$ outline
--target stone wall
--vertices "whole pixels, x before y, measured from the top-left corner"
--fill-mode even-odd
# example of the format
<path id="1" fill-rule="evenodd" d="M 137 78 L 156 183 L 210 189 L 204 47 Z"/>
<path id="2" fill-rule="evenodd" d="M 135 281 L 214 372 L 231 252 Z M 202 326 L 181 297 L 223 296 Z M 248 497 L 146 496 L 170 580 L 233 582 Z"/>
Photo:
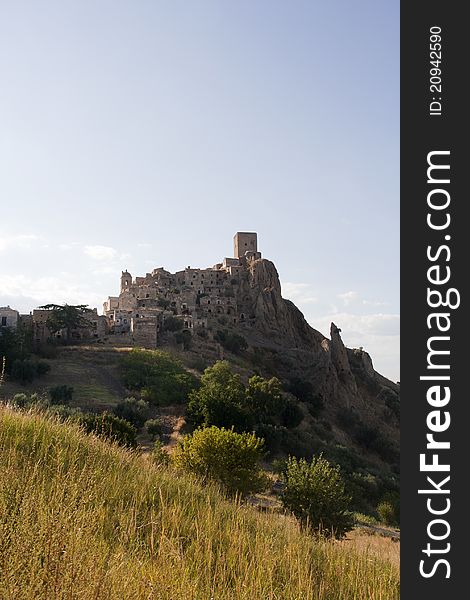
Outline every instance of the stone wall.
<path id="1" fill-rule="evenodd" d="M 4 307 L 0 307 L 0 327 L 16 328 L 18 324 L 19 316 L 19 312 L 13 309 L 9 306 Z"/>

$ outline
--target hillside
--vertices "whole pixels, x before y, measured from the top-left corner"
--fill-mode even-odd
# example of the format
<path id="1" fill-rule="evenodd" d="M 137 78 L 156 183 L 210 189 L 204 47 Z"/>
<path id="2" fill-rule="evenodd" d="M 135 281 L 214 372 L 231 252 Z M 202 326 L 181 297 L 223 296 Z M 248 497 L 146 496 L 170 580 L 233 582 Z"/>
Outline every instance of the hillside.
<path id="1" fill-rule="evenodd" d="M 28 383 L 20 383 L 9 377 L 0 388 L 0 398 L 7 402 L 17 394 L 36 394 L 44 398 L 49 398 L 49 390 L 57 386 L 72 386 L 73 394 L 66 410 L 80 409 L 85 412 L 100 413 L 104 411 L 113 412 L 123 399 L 130 396 L 144 397 L 146 388 L 126 381 L 125 357 L 136 356 L 138 370 L 146 381 L 151 371 L 168 361 L 181 373 L 185 373 L 197 382 L 205 368 L 222 358 L 228 360 L 231 368 L 241 379 L 245 386 L 255 371 L 267 378 L 274 376 L 281 377 L 285 397 L 294 410 L 294 421 L 285 422 L 278 416 L 265 420 L 268 424 L 255 425 L 256 432 L 266 440 L 267 458 L 266 468 L 271 469 L 271 461 L 291 455 L 309 458 L 322 452 L 328 460 L 340 464 L 351 495 L 353 510 L 377 517 L 376 506 L 385 498 L 391 498 L 398 511 L 398 468 L 394 420 L 386 415 L 391 412 L 386 403 L 387 397 L 376 396 L 373 403 L 367 399 L 361 412 L 343 406 L 334 400 L 328 403 L 311 392 L 315 389 L 306 379 L 292 379 L 292 373 L 283 372 L 283 360 L 281 354 L 251 346 L 240 352 L 232 352 L 210 339 L 195 336 L 190 349 L 183 349 L 175 340 L 175 335 L 169 331 L 160 340 L 163 351 L 140 351 L 124 346 L 114 346 L 114 339 L 89 345 L 56 346 L 49 349 L 52 358 L 40 358 L 51 368 L 46 374 Z M 174 446 L 183 434 L 191 430 L 191 423 L 187 413 L 187 400 L 183 392 L 179 393 L 180 384 L 176 377 L 169 383 L 176 393 L 173 400 L 165 401 L 159 394 L 150 398 L 148 418 L 157 419 L 160 424 L 160 440 L 168 447 Z M 143 448 L 150 448 L 154 442 L 146 427 L 139 429 L 137 441 Z M 363 363 L 353 362 L 357 355 L 352 351 L 351 362 L 355 371 L 359 373 L 356 381 L 361 382 Z M 369 410 L 375 418 L 370 426 L 363 419 Z M 370 395 L 370 391 L 374 382 L 371 378 L 366 393 Z M 230 427 L 233 423 L 226 421 L 220 424 Z M 291 381 L 296 381 L 296 390 L 291 387 Z"/>
<path id="2" fill-rule="evenodd" d="M 212 484 L 203 487 L 194 479 L 171 470 L 153 467 L 146 458 L 84 435 L 74 426 L 55 422 L 35 413 L 21 414 L 3 406 L 0 414 L 0 599 L 23 600 L 75 597 L 102 599 L 126 598 L 130 600 L 143 598 L 197 600 L 213 598 L 219 600 L 269 600 L 280 599 L 345 600 L 361 598 L 372 600 L 393 600 L 398 598 L 398 569 L 371 553 L 344 543 L 321 542 L 302 532 L 293 519 L 277 514 L 263 514 L 250 507 L 227 501 Z"/>

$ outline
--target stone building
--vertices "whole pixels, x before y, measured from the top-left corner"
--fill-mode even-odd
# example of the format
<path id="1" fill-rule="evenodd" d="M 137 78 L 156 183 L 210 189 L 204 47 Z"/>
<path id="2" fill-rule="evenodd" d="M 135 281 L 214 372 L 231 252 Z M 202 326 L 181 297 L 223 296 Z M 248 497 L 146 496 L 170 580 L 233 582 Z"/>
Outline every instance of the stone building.
<path id="1" fill-rule="evenodd" d="M 9 305 L 5 307 L 0 307 L 0 327 L 6 327 L 16 329 L 18 325 L 19 319 L 20 317 L 19 312 L 11 308 Z"/>
<path id="2" fill-rule="evenodd" d="M 239 232 L 234 235 L 234 256 L 225 258 L 220 262 L 211 267 L 202 269 L 188 266 L 183 270 L 172 273 L 160 267 L 142 277 L 133 277 L 127 270 L 122 272 L 121 276 L 119 296 L 111 296 L 103 303 L 103 312 L 107 319 L 110 332 L 115 335 L 128 336 L 130 342 L 148 348 L 157 347 L 158 335 L 167 328 L 168 319 L 179 320 L 181 328 L 189 330 L 209 328 L 212 323 L 235 325 L 249 321 L 249 309 L 246 305 L 242 291 L 251 264 L 262 257 L 257 248 L 257 233 Z"/>
<path id="3" fill-rule="evenodd" d="M 70 333 L 70 341 L 79 341 L 94 340 L 103 338 L 109 332 L 108 322 L 108 318 L 102 315 L 98 315 L 96 308 L 85 311 L 84 316 L 90 325 L 76 329 L 72 329 Z M 47 326 L 47 321 L 51 314 L 51 310 L 39 309 L 34 309 L 31 315 L 31 323 L 33 342 L 37 345 L 42 344 L 53 338 L 59 340 L 66 340 L 67 334 L 65 329 L 53 334 L 51 332 Z"/>

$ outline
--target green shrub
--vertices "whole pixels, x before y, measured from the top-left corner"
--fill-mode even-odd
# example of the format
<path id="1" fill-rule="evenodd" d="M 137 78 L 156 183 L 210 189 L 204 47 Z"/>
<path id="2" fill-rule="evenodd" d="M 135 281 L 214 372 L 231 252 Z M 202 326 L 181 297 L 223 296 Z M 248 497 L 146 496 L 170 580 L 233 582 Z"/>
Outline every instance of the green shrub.
<path id="1" fill-rule="evenodd" d="M 12 378 L 18 381 L 23 384 L 31 383 L 37 375 L 37 364 L 33 360 L 29 359 L 16 359 L 12 365 L 11 374 Z"/>
<path id="2" fill-rule="evenodd" d="M 393 390 L 389 388 L 383 388 L 378 398 L 382 398 L 384 401 L 386 406 L 393 415 L 394 415 L 398 422 L 400 421 L 400 395 Z"/>
<path id="3" fill-rule="evenodd" d="M 188 357 L 189 358 L 185 359 L 185 363 L 188 368 L 198 370 L 201 374 L 209 365 L 208 360 L 198 355 Z M 202 331 L 206 331 L 204 328 Z"/>
<path id="4" fill-rule="evenodd" d="M 313 385 L 309 381 L 302 379 L 298 377 L 294 377 L 290 379 L 287 387 L 288 391 L 298 398 L 300 400 L 304 402 L 310 402 L 314 394 Z"/>
<path id="5" fill-rule="evenodd" d="M 18 409 L 28 409 L 33 407 L 41 410 L 45 410 L 49 408 L 49 400 L 47 396 L 34 392 L 36 393 L 31 394 L 21 393 L 15 394 L 10 401 L 13 406 Z"/>
<path id="6" fill-rule="evenodd" d="M 334 467 L 320 455 L 319 457 L 314 457 L 310 463 L 303 459 L 289 458 L 285 475 L 285 487 L 282 497 L 283 506 L 290 510 L 304 526 L 327 537 L 333 537 L 342 538 L 353 526 L 353 520 L 352 515 L 349 511 L 349 498 L 345 492 L 345 487 L 339 471 L 339 467 Z"/>
<path id="7" fill-rule="evenodd" d="M 246 403 L 253 416 L 254 421 L 260 423 L 265 423 L 269 422 L 270 418 L 279 414 L 286 404 L 283 396 L 281 383 L 278 379 L 274 377 L 268 380 L 258 375 L 253 375 L 248 381 L 245 393 Z"/>
<path id="8" fill-rule="evenodd" d="M 50 371 L 51 367 L 50 366 L 47 362 L 43 361 L 38 361 L 36 364 L 36 368 L 37 374 L 38 376 L 42 376 L 46 374 Z"/>
<path id="9" fill-rule="evenodd" d="M 21 361 L 28 358 L 32 349 L 32 339 L 30 331 L 22 327 L 14 329 L 10 327 L 0 327 L 0 361 L 5 358 L 6 374 L 12 374 L 13 366 L 17 360 Z"/>
<path id="10" fill-rule="evenodd" d="M 176 343 L 182 345 L 184 350 L 188 350 L 191 348 L 192 344 L 192 336 L 190 331 L 186 329 L 185 330 L 175 333 L 175 339 Z"/>
<path id="11" fill-rule="evenodd" d="M 180 319 L 175 318 L 175 317 L 170 316 L 165 319 L 163 326 L 164 331 L 168 331 L 175 332 L 180 331 L 183 329 L 184 325 L 183 321 Z"/>
<path id="12" fill-rule="evenodd" d="M 293 430 L 284 428 L 285 432 L 282 442 L 282 449 L 285 453 L 293 456 L 311 459 L 315 453 L 317 453 L 321 450 L 322 446 L 321 440 L 312 432 Z"/>
<path id="13" fill-rule="evenodd" d="M 366 425 L 360 425 L 356 430 L 354 434 L 355 439 L 363 446 L 368 449 L 372 449 L 374 445 L 378 438 L 379 432 L 375 429 Z"/>
<path id="14" fill-rule="evenodd" d="M 360 424 L 360 420 L 356 412 L 352 408 L 348 408 L 344 407 L 337 410 L 336 416 L 338 424 L 347 432 L 353 432 L 358 425 Z"/>
<path id="15" fill-rule="evenodd" d="M 201 378 L 201 385 L 199 389 L 191 392 L 187 410 L 189 419 L 196 425 L 210 425 L 233 427 L 238 431 L 242 431 L 252 427 L 252 417 L 245 400 L 245 389 L 238 375 L 232 373 L 229 363 L 225 361 L 219 361 L 205 370 Z"/>
<path id="16" fill-rule="evenodd" d="M 163 449 L 163 445 L 160 440 L 156 440 L 154 443 L 151 454 L 152 461 L 156 466 L 167 465 L 170 463 L 170 457 L 168 453 Z"/>
<path id="17" fill-rule="evenodd" d="M 131 423 L 112 414 L 105 412 L 101 414 L 94 414 L 90 413 L 83 415 L 79 418 L 79 422 L 87 433 L 91 433 L 115 442 L 122 446 L 137 447 L 136 435 L 137 433 L 135 428 Z"/>
<path id="18" fill-rule="evenodd" d="M 12 399 L 12 403 L 15 407 L 20 408 L 24 408 L 28 406 L 30 402 L 30 396 L 24 393 L 18 393 L 20 394 L 15 394 Z"/>
<path id="19" fill-rule="evenodd" d="M 355 450 L 336 443 L 325 445 L 323 454 L 327 460 L 341 466 L 342 470 L 346 471 L 351 473 L 361 466 L 363 467 L 361 458 Z"/>
<path id="20" fill-rule="evenodd" d="M 286 439 L 287 433 L 287 429 L 284 427 L 266 423 L 261 423 L 256 426 L 255 431 L 256 435 L 264 440 L 266 449 L 270 452 L 274 454 L 280 451 Z"/>
<path id="21" fill-rule="evenodd" d="M 376 439 L 371 446 L 371 449 L 375 451 L 379 456 L 393 468 L 399 470 L 399 462 L 400 458 L 399 449 L 397 445 L 389 438 L 383 435 L 379 435 Z"/>
<path id="22" fill-rule="evenodd" d="M 377 511 L 380 521 L 385 524 L 389 526 L 396 525 L 397 521 L 395 510 L 391 503 L 386 501 L 381 501 L 377 507 Z"/>
<path id="23" fill-rule="evenodd" d="M 72 420 L 77 422 L 83 414 L 80 408 L 75 407 L 71 407 L 67 405 L 53 405 L 47 409 L 48 414 L 52 414 L 62 421 Z"/>
<path id="24" fill-rule="evenodd" d="M 223 330 L 218 330 L 214 336 L 214 340 L 218 341 L 223 347 L 234 354 L 238 354 L 247 349 L 248 345 L 246 339 L 242 336 L 238 334 L 229 332 L 226 328 Z"/>
<path id="25" fill-rule="evenodd" d="M 49 389 L 49 393 L 51 400 L 51 404 L 66 404 L 72 400 L 74 389 L 73 387 L 65 385 L 59 385 Z"/>
<path id="26" fill-rule="evenodd" d="M 141 429 L 148 418 L 149 410 L 149 403 L 142 399 L 138 400 L 133 397 L 128 397 L 117 404 L 113 411 L 116 416 L 127 421 L 136 427 L 137 430 Z"/>
<path id="27" fill-rule="evenodd" d="M 185 436 L 175 455 L 175 462 L 179 466 L 204 478 L 209 478 L 221 483 L 230 494 L 238 493 L 243 495 L 262 490 L 266 483 L 265 478 L 259 467 L 259 462 L 262 458 L 264 442 L 252 433 L 237 433 L 232 430 L 213 426 L 208 428 L 197 429 L 193 434 Z"/>
<path id="28" fill-rule="evenodd" d="M 170 305 L 170 300 L 168 300 L 164 298 L 158 298 L 157 301 L 157 306 L 162 307 L 160 308 L 167 309 Z"/>
<path id="29" fill-rule="evenodd" d="M 330 441 L 334 439 L 334 435 L 332 431 L 331 425 L 326 421 L 322 420 L 314 423 L 312 428 L 315 433 L 321 440 L 326 441 Z"/>
<path id="30" fill-rule="evenodd" d="M 282 422 L 285 427 L 290 428 L 295 428 L 302 422 L 303 418 L 303 413 L 298 403 L 290 399 L 286 401 L 284 409 L 282 413 Z"/>
<path id="31" fill-rule="evenodd" d="M 185 370 L 179 361 L 166 352 L 155 350 L 132 349 L 122 360 L 123 381 L 127 388 L 140 393 L 143 398 L 151 404 L 165 405 L 174 404 L 180 404 L 186 402 L 189 392 L 199 386 L 196 378 Z"/>
<path id="32" fill-rule="evenodd" d="M 162 434 L 163 427 L 162 425 L 162 421 L 159 419 L 151 419 L 146 421 L 145 425 L 148 433 L 150 435 L 154 438 L 156 438 Z"/>

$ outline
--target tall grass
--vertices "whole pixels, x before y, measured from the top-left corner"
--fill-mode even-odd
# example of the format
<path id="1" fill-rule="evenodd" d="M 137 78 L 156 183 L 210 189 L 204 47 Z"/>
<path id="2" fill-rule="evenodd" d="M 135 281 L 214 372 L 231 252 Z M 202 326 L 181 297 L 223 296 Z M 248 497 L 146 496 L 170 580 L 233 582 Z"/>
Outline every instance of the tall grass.
<path id="1" fill-rule="evenodd" d="M 0 408 L 0 599 L 51 599 L 260 600 L 282 599 L 297 600 L 392 600 L 399 597 L 397 568 L 365 552 L 356 552 L 334 543 L 317 541 L 300 530 L 293 519 L 275 514 L 261 514 L 253 508 L 225 500 L 214 485 L 202 487 L 197 480 L 164 467 L 156 469 L 146 458 L 85 435 L 73 425 L 58 423 L 39 414 L 20 414 L 8 408 Z"/>

